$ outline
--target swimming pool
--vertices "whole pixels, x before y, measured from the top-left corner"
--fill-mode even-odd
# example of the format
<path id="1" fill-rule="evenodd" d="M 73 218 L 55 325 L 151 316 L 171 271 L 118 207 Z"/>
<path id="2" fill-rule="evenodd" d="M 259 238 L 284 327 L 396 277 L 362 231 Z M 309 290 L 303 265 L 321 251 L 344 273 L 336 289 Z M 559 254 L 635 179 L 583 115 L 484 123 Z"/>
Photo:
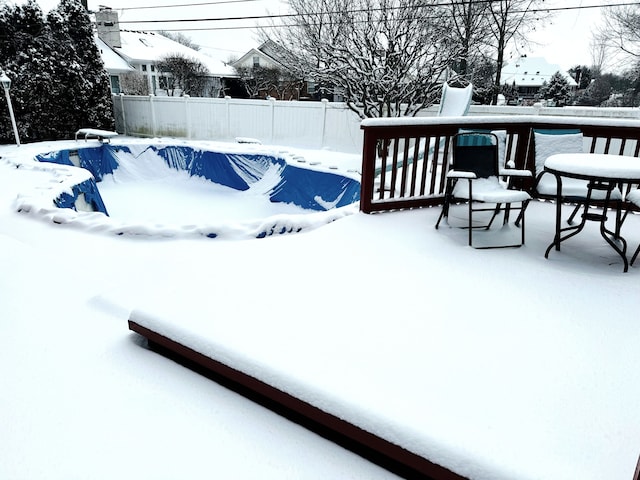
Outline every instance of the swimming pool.
<path id="1" fill-rule="evenodd" d="M 140 143 L 90 145 L 85 148 L 79 141 L 76 148 L 65 148 L 35 155 L 36 161 L 53 164 L 62 185 L 51 192 L 54 211 L 36 208 L 57 223 L 69 223 L 123 235 L 157 235 L 170 237 L 196 235 L 212 238 L 261 238 L 274 235 L 298 232 L 326 224 L 356 211 L 360 193 L 360 183 L 356 174 L 341 173 L 320 167 L 302 166 L 292 154 L 263 147 L 231 144 L 202 144 Z M 175 218 L 169 221 L 126 218 L 110 210 L 121 190 L 123 176 L 135 183 L 136 178 L 146 185 L 126 208 L 113 209 L 122 211 L 131 210 L 140 202 L 161 204 L 160 200 L 171 201 L 170 178 L 178 178 L 187 183 L 185 188 L 202 192 L 201 203 L 219 207 L 211 210 L 210 217 L 196 222 L 185 212 L 176 216 L 185 219 L 183 223 Z M 245 198 L 259 198 L 268 206 L 245 218 L 232 218 L 221 213 L 224 206 L 237 208 Z M 154 194 L 150 194 L 149 184 L 161 177 L 164 182 Z M 34 207 L 23 201 L 20 210 L 33 211 Z M 172 210 L 165 205 L 155 205 L 159 210 Z M 183 200 L 172 200 L 178 210 Z M 75 170 L 87 172 L 85 177 L 79 176 Z"/>

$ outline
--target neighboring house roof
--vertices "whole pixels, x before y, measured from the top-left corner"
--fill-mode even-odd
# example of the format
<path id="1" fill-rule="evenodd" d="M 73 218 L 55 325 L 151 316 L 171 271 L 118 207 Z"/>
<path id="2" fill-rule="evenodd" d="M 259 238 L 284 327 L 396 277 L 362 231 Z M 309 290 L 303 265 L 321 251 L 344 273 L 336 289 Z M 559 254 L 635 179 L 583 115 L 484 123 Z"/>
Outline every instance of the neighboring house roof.
<path id="1" fill-rule="evenodd" d="M 237 60 L 230 64 L 234 67 L 248 66 L 249 67 L 253 66 L 253 58 L 256 56 L 260 57 L 261 61 L 261 66 L 266 67 L 279 67 L 283 66 L 273 57 L 261 50 L 261 46 L 257 48 L 253 48 L 246 53 Z"/>
<path id="2" fill-rule="evenodd" d="M 509 63 L 503 67 L 501 75 L 501 81 L 503 84 L 514 85 L 524 87 L 540 87 L 546 82 L 548 83 L 551 77 L 558 71 L 566 78 L 570 86 L 578 86 L 573 78 L 557 64 L 551 64 L 541 57 L 520 57 L 517 61 Z"/>
<path id="3" fill-rule="evenodd" d="M 287 57 L 287 51 L 281 46 L 275 42 L 271 40 L 267 40 L 257 49 L 271 58 L 278 63 L 283 63 L 280 61 Z"/>
<path id="4" fill-rule="evenodd" d="M 99 50 L 106 70 L 110 74 L 118 74 L 131 72 L 136 70 L 131 65 L 115 52 L 103 41 L 95 35 L 94 39 Z"/>
<path id="5" fill-rule="evenodd" d="M 112 49 L 128 62 L 132 64 L 140 64 L 155 63 L 165 56 L 173 54 L 179 54 L 185 57 L 195 59 L 201 62 L 208 70 L 212 76 L 229 77 L 236 77 L 237 75 L 232 67 L 225 64 L 219 60 L 210 57 L 161 35 L 149 32 L 120 30 L 121 47 L 115 47 Z"/>

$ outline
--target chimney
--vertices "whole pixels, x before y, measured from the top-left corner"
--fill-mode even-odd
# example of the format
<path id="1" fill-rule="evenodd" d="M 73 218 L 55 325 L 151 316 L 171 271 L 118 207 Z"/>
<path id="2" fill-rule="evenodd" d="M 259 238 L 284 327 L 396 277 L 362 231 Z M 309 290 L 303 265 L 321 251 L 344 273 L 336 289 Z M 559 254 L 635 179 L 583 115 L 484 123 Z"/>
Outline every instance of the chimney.
<path id="1" fill-rule="evenodd" d="M 99 38 L 112 48 L 117 47 L 121 47 L 121 42 L 119 24 L 118 13 L 110 8 L 101 5 L 98 12 L 95 13 L 96 23 L 98 35 Z"/>

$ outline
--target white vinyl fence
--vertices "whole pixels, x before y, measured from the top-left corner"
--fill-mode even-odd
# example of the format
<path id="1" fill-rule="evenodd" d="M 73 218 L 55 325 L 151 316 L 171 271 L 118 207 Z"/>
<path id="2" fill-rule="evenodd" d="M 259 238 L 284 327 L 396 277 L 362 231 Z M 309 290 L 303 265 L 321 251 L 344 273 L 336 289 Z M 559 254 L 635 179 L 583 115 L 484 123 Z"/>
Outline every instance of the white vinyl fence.
<path id="1" fill-rule="evenodd" d="M 142 96 L 114 95 L 113 100 L 117 131 L 124 135 L 153 137 L 163 136 L 202 140 L 235 141 L 239 139 L 254 139 L 266 144 L 330 150 L 351 153 L 362 153 L 363 138 L 359 117 L 343 103 L 232 99 L 228 98 L 221 99 L 192 97 Z M 639 108 L 543 107 L 483 106 L 471 106 L 469 116 L 514 115 L 572 116 L 640 119 Z M 432 116 L 437 114 L 438 105 L 422 111 L 419 116 Z"/>
<path id="2" fill-rule="evenodd" d="M 151 137 L 164 136 L 203 140 L 234 141 L 238 139 L 254 139 L 266 144 L 275 144 L 356 153 L 361 153 L 363 137 L 359 117 L 342 103 L 281 101 L 269 100 L 220 99 L 193 97 L 138 96 L 114 95 L 113 99 L 117 130 L 120 134 Z"/>

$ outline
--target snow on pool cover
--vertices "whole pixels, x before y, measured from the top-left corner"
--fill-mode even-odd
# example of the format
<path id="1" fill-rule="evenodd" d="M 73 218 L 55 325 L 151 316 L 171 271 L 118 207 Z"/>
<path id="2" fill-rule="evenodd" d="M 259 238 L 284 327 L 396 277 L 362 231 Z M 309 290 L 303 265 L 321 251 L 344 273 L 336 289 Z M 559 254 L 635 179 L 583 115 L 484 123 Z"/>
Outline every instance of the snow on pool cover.
<path id="1" fill-rule="evenodd" d="M 293 155 L 281 152 L 277 153 L 246 146 L 222 145 L 214 151 L 187 145 L 135 143 L 125 145 L 104 144 L 87 148 L 63 149 L 35 155 L 36 160 L 56 165 L 51 167 L 55 177 L 52 188 L 39 190 L 37 195 L 22 195 L 18 203 L 18 210 L 45 215 L 56 223 L 79 225 L 95 231 L 105 231 L 122 235 L 181 236 L 195 235 L 213 238 L 261 238 L 276 234 L 293 233 L 320 226 L 357 211 L 360 187 L 359 179 L 335 172 L 292 165 Z"/>

